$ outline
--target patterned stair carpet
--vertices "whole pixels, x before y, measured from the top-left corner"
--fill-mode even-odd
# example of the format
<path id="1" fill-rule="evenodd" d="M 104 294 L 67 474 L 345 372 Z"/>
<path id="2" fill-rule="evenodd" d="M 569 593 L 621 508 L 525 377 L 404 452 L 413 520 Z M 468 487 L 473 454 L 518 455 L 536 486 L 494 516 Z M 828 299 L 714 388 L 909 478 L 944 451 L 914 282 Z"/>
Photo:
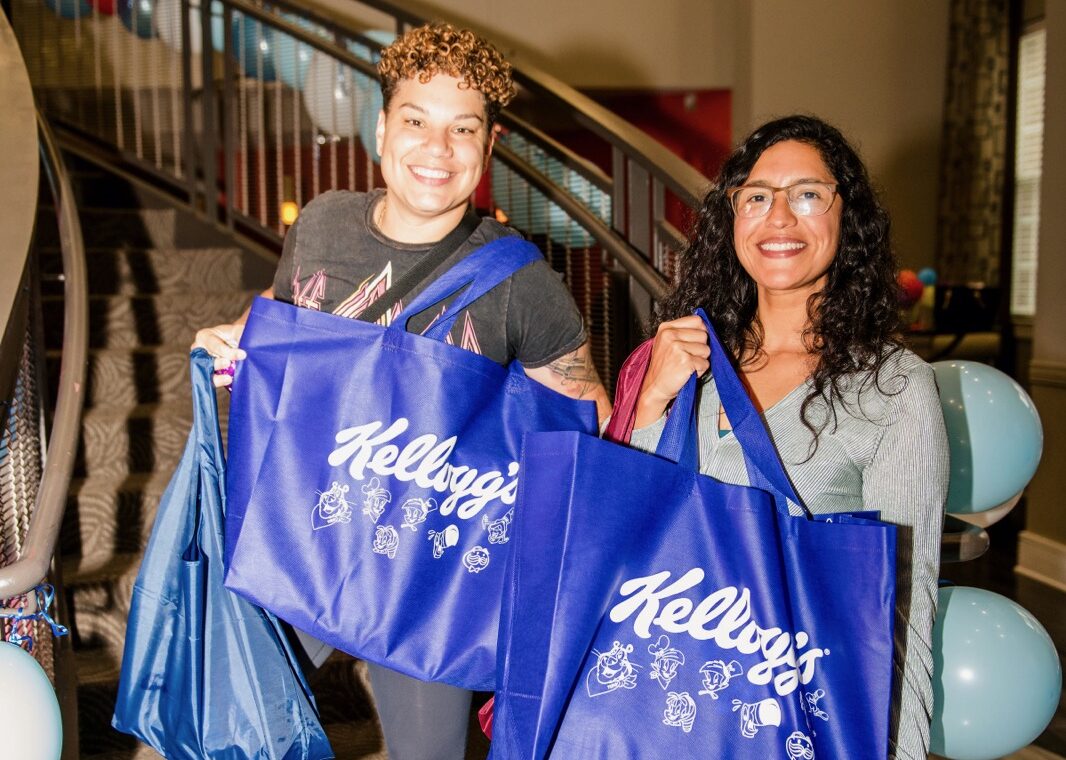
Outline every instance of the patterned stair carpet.
<path id="1" fill-rule="evenodd" d="M 77 665 L 81 757 L 85 760 L 139 760 L 159 755 L 109 726 L 115 697 L 131 591 L 159 501 L 182 452 L 192 418 L 188 376 L 188 347 L 197 328 L 233 320 L 271 279 L 275 261 L 237 246 L 229 237 L 150 190 L 120 178 L 83 159 L 69 155 L 87 251 L 90 286 L 90 355 L 81 443 L 61 537 L 61 556 Z M 308 674 L 338 759 L 387 757 L 374 713 L 364 664 L 336 652 L 319 671 Z M 36 242 L 41 268 L 49 374 L 53 387 L 58 375 L 63 318 L 61 264 L 51 208 L 40 209 Z M 485 758 L 488 746 L 472 715 L 468 758 Z M 220 392 L 220 409 L 225 434 L 228 395 Z"/>

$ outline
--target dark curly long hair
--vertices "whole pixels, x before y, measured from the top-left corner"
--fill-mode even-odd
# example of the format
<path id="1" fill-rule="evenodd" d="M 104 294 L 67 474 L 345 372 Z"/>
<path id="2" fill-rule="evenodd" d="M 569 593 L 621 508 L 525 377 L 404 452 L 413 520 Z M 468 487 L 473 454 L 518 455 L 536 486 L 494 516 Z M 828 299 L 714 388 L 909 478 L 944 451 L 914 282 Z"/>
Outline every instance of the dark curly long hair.
<path id="1" fill-rule="evenodd" d="M 848 409 L 842 390 L 845 377 L 860 372 L 863 383 L 881 384 L 880 372 L 887 358 L 902 347 L 895 257 L 890 246 L 888 213 L 881 207 L 860 157 L 838 130 L 818 118 L 795 114 L 761 125 L 726 159 L 714 183 L 703 199 L 689 244 L 680 257 L 676 289 L 660 304 L 654 325 L 690 314 L 702 305 L 726 347 L 734 357 L 748 357 L 747 362 L 759 361 L 764 333 L 757 317 L 757 286 L 740 264 L 733 243 L 734 212 L 726 192 L 745 183 L 761 154 L 774 144 L 792 140 L 815 148 L 838 184 L 839 202 L 843 202 L 839 248 L 829 268 L 824 288 L 810 297 L 806 306 L 809 320 L 803 340 L 819 357 L 812 375 L 812 389 L 802 404 L 802 421 L 814 436 L 812 455 L 820 433 L 835 417 L 836 402 Z M 816 427 L 810 420 L 811 405 L 822 398 L 829 412 Z"/>

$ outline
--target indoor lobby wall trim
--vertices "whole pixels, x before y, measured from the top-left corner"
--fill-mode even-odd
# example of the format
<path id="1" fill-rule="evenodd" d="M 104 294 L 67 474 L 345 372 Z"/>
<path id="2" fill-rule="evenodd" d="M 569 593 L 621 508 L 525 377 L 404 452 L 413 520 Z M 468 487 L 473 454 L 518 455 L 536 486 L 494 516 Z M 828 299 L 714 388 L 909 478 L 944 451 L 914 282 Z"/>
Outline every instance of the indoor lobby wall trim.
<path id="1" fill-rule="evenodd" d="M 1066 388 L 1066 363 L 1057 361 L 1039 360 L 1032 360 L 1029 366 L 1030 384 L 1059 389 Z"/>
<path id="2" fill-rule="evenodd" d="M 1066 545 L 1024 529 L 1018 535 L 1018 561 L 1015 569 L 1016 573 L 1066 592 Z"/>
<path id="3" fill-rule="evenodd" d="M 1019 532 L 1017 543 L 1018 555 L 1015 571 L 1019 574 L 1062 590 L 1066 591 L 1066 544 L 1061 542 L 1062 534 L 1056 528 L 1061 522 L 1057 515 L 1060 508 L 1061 473 L 1066 462 L 1066 452 L 1062 446 L 1058 419 L 1066 405 L 1066 362 L 1046 359 L 1032 360 L 1029 366 L 1029 384 L 1032 397 L 1042 415 L 1044 431 L 1044 449 L 1036 477 L 1027 490 L 1028 515 L 1026 521 L 1029 529 Z"/>

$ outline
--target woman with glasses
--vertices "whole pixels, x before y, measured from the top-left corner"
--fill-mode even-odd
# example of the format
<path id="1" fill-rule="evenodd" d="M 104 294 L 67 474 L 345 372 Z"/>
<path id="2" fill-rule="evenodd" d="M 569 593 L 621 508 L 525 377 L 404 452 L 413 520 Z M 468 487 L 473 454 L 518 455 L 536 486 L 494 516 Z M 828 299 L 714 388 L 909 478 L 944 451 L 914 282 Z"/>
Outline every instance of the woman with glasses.
<path id="1" fill-rule="evenodd" d="M 694 309 L 704 307 L 763 418 L 798 494 L 814 514 L 878 509 L 883 520 L 898 525 L 896 645 L 890 758 L 926 759 L 932 707 L 932 628 L 936 598 L 941 528 L 948 483 L 948 448 L 932 368 L 903 346 L 888 217 L 876 198 L 862 161 L 837 129 L 811 116 L 790 116 L 760 126 L 727 158 L 715 183 L 702 202 L 694 237 L 680 258 L 676 289 L 659 306 L 651 362 L 638 398 L 633 445 L 653 452 L 672 399 L 693 372 L 705 376 L 709 368 L 708 336 Z M 743 456 L 709 375 L 700 386 L 700 471 L 727 483 L 749 484 Z M 846 720 L 844 705 L 836 718 Z"/>

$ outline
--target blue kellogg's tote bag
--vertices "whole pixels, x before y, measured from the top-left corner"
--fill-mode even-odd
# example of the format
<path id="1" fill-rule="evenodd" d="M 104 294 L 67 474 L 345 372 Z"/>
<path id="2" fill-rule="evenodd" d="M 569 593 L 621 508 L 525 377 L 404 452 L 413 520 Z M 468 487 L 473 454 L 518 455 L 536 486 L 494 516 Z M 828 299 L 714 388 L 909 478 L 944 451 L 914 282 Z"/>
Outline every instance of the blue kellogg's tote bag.
<path id="1" fill-rule="evenodd" d="M 418 678 L 476 690 L 491 690 L 495 682 L 496 644 L 504 574 L 520 473 L 518 459 L 523 434 L 535 431 L 597 429 L 594 403 L 569 399 L 528 378 L 517 361 L 508 367 L 444 341 L 459 311 L 542 254 L 519 238 L 504 238 L 473 252 L 427 288 L 387 327 L 259 299 L 254 304 L 240 344 L 249 354 L 237 370 L 230 410 L 226 586 L 299 628 L 346 652 Z M 422 336 L 404 331 L 407 319 L 460 290 L 456 299 Z"/>
<path id="2" fill-rule="evenodd" d="M 311 692 L 277 619 L 222 587 L 223 480 L 225 467 L 210 356 L 201 348 L 191 354 L 194 421 L 183 456 L 161 500 L 133 591 L 112 726 L 136 737 L 170 760 L 322 760 L 335 757 L 320 723 Z"/>
<path id="3" fill-rule="evenodd" d="M 527 436 L 500 636 L 500 670 L 495 703 L 492 760 L 662 758 L 869 760 L 887 755 L 893 644 L 895 528 L 865 516 L 833 515 L 831 520 L 789 516 L 786 499 L 800 505 L 764 427 L 712 330 L 712 370 L 724 407 L 743 448 L 753 487 L 732 486 L 696 473 L 695 377 L 675 400 L 656 457 L 578 433 L 540 433 Z"/>

